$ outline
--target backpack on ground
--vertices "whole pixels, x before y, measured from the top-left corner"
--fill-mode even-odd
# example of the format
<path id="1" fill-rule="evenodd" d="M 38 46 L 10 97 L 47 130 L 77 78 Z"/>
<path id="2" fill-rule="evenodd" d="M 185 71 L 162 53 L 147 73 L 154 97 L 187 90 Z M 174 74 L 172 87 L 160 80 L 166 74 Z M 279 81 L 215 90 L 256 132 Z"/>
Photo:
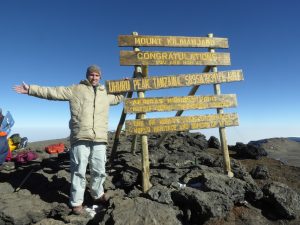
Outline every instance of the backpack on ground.
<path id="1" fill-rule="evenodd" d="M 19 145 L 21 141 L 21 137 L 19 133 L 14 133 L 16 134 L 12 134 L 10 137 L 10 138 L 12 141 L 14 145 Z"/>
<path id="2" fill-rule="evenodd" d="M 18 144 L 14 144 L 12 139 L 10 138 L 7 139 L 9 148 L 10 151 L 13 151 L 18 148 Z"/>
<path id="3" fill-rule="evenodd" d="M 27 137 L 23 137 L 22 139 L 21 137 L 21 142 L 19 144 L 19 148 L 26 148 L 28 144 L 28 138 Z"/>
<path id="4" fill-rule="evenodd" d="M 15 162 L 23 164 L 24 163 L 28 163 L 26 162 L 31 161 L 37 159 L 38 157 L 37 153 L 34 152 L 30 150 L 27 150 L 20 152 L 15 156 L 14 155 L 13 159 Z"/>

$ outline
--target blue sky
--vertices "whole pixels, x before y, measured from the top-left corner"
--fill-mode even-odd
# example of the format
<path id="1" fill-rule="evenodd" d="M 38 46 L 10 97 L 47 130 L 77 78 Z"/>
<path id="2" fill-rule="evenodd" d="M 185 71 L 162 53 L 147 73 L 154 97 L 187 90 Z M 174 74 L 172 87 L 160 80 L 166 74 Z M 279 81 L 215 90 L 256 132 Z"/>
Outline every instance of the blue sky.
<path id="1" fill-rule="evenodd" d="M 243 69 L 245 81 L 221 85 L 222 93 L 236 93 L 238 100 L 238 107 L 225 112 L 238 112 L 240 126 L 226 129 L 228 142 L 233 145 L 236 141 L 246 142 L 263 138 L 276 137 L 300 136 L 299 101 L 299 79 L 300 2 L 296 0 L 261 1 L 219 0 L 209 1 L 191 0 L 187 1 L 177 0 L 128 1 L 64 0 L 0 0 L 0 93 L 1 97 L 0 106 L 4 112 L 10 110 L 16 122 L 12 132 L 26 136 L 32 141 L 68 137 L 69 106 L 67 102 L 48 101 L 14 93 L 11 86 L 23 82 L 47 86 L 72 85 L 84 78 L 86 67 L 91 64 L 98 64 L 102 68 L 104 80 L 119 79 L 132 76 L 133 66 L 119 66 L 119 51 L 132 49 L 118 47 L 117 39 L 120 34 L 131 34 L 134 30 L 143 35 L 192 36 L 205 36 L 211 32 L 217 37 L 228 37 L 230 48 L 225 51 L 231 53 L 231 66 L 218 67 L 219 71 L 226 70 Z M 149 66 L 149 76 L 202 72 L 204 66 Z M 150 97 L 159 96 L 185 96 L 191 88 L 179 88 L 157 91 L 150 91 L 145 94 Z M 110 109 L 110 130 L 116 129 L 123 105 L 119 105 Z M 196 94 L 202 95 L 214 93 L 212 86 L 202 86 Z M 173 116 L 175 112 L 167 113 L 149 113 L 146 117 L 160 117 Z M 210 134 L 218 136 L 218 129 L 201 130 L 209 138 Z M 205 113 L 216 113 L 212 111 L 189 111 L 182 115 L 193 115 Z M 135 118 L 131 115 L 129 119 Z"/>

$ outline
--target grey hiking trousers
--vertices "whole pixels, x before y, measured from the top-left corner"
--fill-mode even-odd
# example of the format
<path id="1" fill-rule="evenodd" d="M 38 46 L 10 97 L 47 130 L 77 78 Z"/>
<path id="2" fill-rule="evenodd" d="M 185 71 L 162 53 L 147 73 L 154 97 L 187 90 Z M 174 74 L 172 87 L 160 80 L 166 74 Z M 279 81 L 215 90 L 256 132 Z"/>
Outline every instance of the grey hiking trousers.
<path id="1" fill-rule="evenodd" d="M 86 172 L 87 166 L 89 163 L 90 173 L 91 178 L 89 182 L 90 192 L 92 198 L 97 199 L 101 197 L 104 193 L 103 183 L 104 183 L 106 176 L 105 170 L 106 156 L 106 143 L 100 143 L 88 141 L 77 141 L 72 147 L 70 151 L 70 162 L 71 178 L 70 201 L 70 205 L 73 207 L 82 205 L 84 198 L 84 194 L 86 186 Z"/>

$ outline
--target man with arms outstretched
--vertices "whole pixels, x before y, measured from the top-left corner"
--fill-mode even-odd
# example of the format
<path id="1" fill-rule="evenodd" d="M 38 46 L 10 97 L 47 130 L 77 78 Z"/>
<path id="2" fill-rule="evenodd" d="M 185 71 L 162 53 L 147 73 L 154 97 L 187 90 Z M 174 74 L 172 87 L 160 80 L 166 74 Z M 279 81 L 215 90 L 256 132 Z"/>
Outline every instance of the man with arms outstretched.
<path id="1" fill-rule="evenodd" d="M 74 214 L 80 214 L 83 208 L 84 194 L 86 186 L 86 181 L 85 177 L 87 165 L 89 163 L 91 175 L 90 186 L 91 195 L 95 201 L 100 203 L 108 200 L 108 196 L 104 193 L 103 184 L 106 177 L 105 169 L 108 121 L 109 105 L 119 104 L 125 96 L 107 94 L 105 88 L 99 83 L 101 79 L 101 72 L 99 66 L 93 65 L 87 68 L 86 79 L 81 81 L 79 84 L 66 87 L 62 86 L 56 87 L 44 87 L 36 85 L 28 85 L 24 83 L 21 85 L 17 85 L 13 88 L 17 93 L 26 94 L 44 99 L 53 100 L 69 101 L 71 114 L 71 118 L 69 123 L 71 148 L 70 153 L 71 187 L 70 194 L 70 204 Z"/>

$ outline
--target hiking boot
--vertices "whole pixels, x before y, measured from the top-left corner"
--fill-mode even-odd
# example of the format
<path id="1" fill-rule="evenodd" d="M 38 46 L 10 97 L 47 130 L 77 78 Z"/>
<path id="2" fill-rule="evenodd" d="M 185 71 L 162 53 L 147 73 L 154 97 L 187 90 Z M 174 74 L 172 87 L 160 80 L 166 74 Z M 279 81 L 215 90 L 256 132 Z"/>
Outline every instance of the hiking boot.
<path id="1" fill-rule="evenodd" d="M 99 198 L 94 200 L 95 204 L 104 204 L 108 203 L 108 202 L 110 198 L 111 197 L 107 194 L 105 193 Z"/>
<path id="2" fill-rule="evenodd" d="M 83 207 L 81 204 L 80 206 L 76 206 L 72 207 L 72 213 L 76 215 L 79 215 L 83 213 Z"/>

